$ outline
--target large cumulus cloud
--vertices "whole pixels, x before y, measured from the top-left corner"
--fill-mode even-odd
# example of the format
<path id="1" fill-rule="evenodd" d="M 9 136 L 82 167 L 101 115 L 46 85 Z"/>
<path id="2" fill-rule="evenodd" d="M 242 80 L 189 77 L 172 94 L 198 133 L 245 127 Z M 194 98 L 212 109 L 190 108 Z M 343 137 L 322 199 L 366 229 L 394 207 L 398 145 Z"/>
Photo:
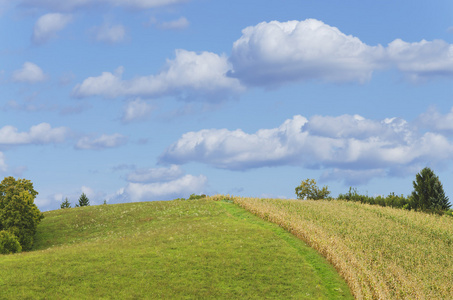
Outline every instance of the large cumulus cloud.
<path id="1" fill-rule="evenodd" d="M 264 22 L 243 29 L 241 38 L 234 42 L 230 57 L 209 52 L 198 53 L 181 49 L 176 51 L 176 57 L 172 60 L 168 60 L 164 69 L 157 74 L 126 79 L 122 78 L 123 69 L 119 68 L 115 73 L 104 71 L 101 75 L 87 78 L 75 87 L 73 94 L 78 97 L 98 96 L 112 98 L 125 96 L 154 98 L 168 96 L 178 97 L 187 100 L 212 101 L 220 101 L 242 92 L 247 88 L 258 86 L 263 87 L 275 87 L 290 83 L 317 80 L 325 82 L 342 83 L 346 82 L 365 83 L 371 79 L 373 72 L 389 69 L 396 69 L 405 77 L 416 81 L 439 77 L 451 78 L 453 74 L 453 45 L 441 40 L 408 43 L 397 38 L 386 46 L 378 45 L 368 45 L 355 36 L 345 34 L 337 28 L 314 19 L 283 22 L 276 21 Z"/>
<path id="2" fill-rule="evenodd" d="M 142 76 L 127 80 L 122 79 L 123 67 L 118 68 L 115 73 L 107 72 L 103 72 L 100 76 L 87 78 L 80 84 L 75 87 L 73 93 L 76 97 L 99 96 L 114 98 L 114 97 L 127 96 L 157 97 L 166 96 L 176 96 L 186 100 L 206 99 L 210 101 L 218 101 L 237 93 L 241 92 L 243 88 L 237 79 L 227 77 L 226 73 L 230 68 L 227 57 L 208 52 L 199 53 L 183 50 L 176 50 L 176 56 L 174 60 L 168 60 L 166 66 L 163 71 L 156 75 Z"/>
<path id="3" fill-rule="evenodd" d="M 453 143 L 444 135 L 434 132 L 424 132 L 401 118 L 389 118 L 382 120 L 369 120 L 357 115 L 344 115 L 336 117 L 326 116 L 315 116 L 310 119 L 297 115 L 281 124 L 278 128 L 262 129 L 254 133 L 247 133 L 241 130 L 215 129 L 207 129 L 183 134 L 181 138 L 167 148 L 161 156 L 161 162 L 180 164 L 191 162 L 199 162 L 219 168 L 234 170 L 245 170 L 255 168 L 274 166 L 297 166 L 307 168 L 326 170 L 325 178 L 332 178 L 339 174 L 360 177 L 360 173 L 371 172 L 367 179 L 377 176 L 403 174 L 407 171 L 426 163 L 435 164 L 453 159 Z"/>
<path id="4" fill-rule="evenodd" d="M 378 68 L 380 63 L 386 55 L 382 46 L 369 46 L 360 41 L 357 37 L 345 34 L 336 28 L 314 19 L 308 19 L 304 21 L 277 22 L 279 21 L 265 22 L 246 28 L 242 31 L 242 36 L 234 43 L 230 60 L 234 66 L 230 75 L 240 79 L 250 85 L 275 85 L 283 82 L 314 79 L 320 79 L 337 82 L 354 81 L 364 82 L 370 79 L 373 71 Z"/>

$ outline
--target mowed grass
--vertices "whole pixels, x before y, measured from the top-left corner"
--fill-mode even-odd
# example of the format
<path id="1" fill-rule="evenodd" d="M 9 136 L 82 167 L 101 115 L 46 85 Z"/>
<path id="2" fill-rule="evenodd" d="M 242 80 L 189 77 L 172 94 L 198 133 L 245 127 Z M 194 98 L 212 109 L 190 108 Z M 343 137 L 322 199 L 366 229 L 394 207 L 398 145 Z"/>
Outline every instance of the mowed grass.
<path id="1" fill-rule="evenodd" d="M 235 197 L 234 202 L 262 218 L 278 224 L 303 240 L 316 249 L 332 263 L 347 281 L 355 297 L 359 299 L 453 299 L 453 218 L 446 216 L 431 215 L 423 213 L 343 201 L 311 201 L 245 198 Z"/>
<path id="2" fill-rule="evenodd" d="M 267 299 L 271 298 L 288 299 L 352 299 L 348 286 L 331 265 L 313 249 L 275 224 L 264 221 L 241 208 L 229 202 L 204 200 L 152 202 L 93 206 L 46 212 L 35 239 L 34 251 L 12 255 L 0 255 L 0 299 Z"/>

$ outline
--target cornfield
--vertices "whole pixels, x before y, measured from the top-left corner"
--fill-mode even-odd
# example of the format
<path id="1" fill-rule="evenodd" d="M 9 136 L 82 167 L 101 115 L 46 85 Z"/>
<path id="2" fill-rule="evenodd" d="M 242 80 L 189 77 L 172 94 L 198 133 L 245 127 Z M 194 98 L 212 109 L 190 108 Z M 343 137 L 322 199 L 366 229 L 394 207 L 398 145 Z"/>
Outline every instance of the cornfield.
<path id="1" fill-rule="evenodd" d="M 343 201 L 309 201 L 231 197 L 226 197 L 245 209 L 286 229 L 319 251 L 337 270 L 345 279 L 356 299 L 453 299 L 453 218 L 446 216 L 430 215 L 424 213 Z M 221 196 L 211 197 L 218 200 Z"/>

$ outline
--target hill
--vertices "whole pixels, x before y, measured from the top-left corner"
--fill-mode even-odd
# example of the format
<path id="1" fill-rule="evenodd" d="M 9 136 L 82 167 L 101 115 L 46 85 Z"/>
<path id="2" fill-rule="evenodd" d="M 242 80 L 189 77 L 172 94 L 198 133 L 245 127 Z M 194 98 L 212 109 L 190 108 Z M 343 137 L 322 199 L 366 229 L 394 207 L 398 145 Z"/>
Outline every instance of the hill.
<path id="1" fill-rule="evenodd" d="M 242 299 L 289 298 L 298 299 L 352 299 L 348 287 L 332 266 L 314 250 L 301 241 L 278 226 L 264 221 L 230 202 L 203 200 L 150 202 L 82 207 L 46 212 L 36 236 L 33 251 L 12 255 L 0 256 L 0 299 L 157 299 Z"/>
<path id="2" fill-rule="evenodd" d="M 266 220 L 276 223 L 308 243 L 329 260 L 347 281 L 355 297 L 361 299 L 453 299 L 453 217 L 433 215 L 424 213 L 343 201 L 311 201 L 247 198 L 234 197 L 234 202 Z"/>

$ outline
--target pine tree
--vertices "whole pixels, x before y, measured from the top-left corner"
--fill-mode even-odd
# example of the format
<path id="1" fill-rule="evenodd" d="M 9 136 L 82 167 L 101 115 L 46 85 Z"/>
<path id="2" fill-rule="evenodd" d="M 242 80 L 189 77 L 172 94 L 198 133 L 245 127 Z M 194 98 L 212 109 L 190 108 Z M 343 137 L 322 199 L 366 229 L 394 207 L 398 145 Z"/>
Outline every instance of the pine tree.
<path id="1" fill-rule="evenodd" d="M 412 197 L 413 207 L 417 209 L 424 210 L 447 210 L 451 206 L 446 196 L 441 183 L 438 177 L 434 173 L 431 169 L 426 167 L 420 171 L 421 172 L 416 175 L 416 179 L 413 183 L 414 190 L 412 193 Z"/>
<path id="2" fill-rule="evenodd" d="M 83 206 L 89 206 L 90 204 L 88 197 L 84 194 L 86 193 L 82 193 L 82 194 L 79 198 L 79 202 L 78 206 L 82 207 Z"/>
<path id="3" fill-rule="evenodd" d="M 68 199 L 69 198 L 65 198 L 65 201 L 62 202 L 60 206 L 61 209 L 71 208 L 71 204 Z"/>

